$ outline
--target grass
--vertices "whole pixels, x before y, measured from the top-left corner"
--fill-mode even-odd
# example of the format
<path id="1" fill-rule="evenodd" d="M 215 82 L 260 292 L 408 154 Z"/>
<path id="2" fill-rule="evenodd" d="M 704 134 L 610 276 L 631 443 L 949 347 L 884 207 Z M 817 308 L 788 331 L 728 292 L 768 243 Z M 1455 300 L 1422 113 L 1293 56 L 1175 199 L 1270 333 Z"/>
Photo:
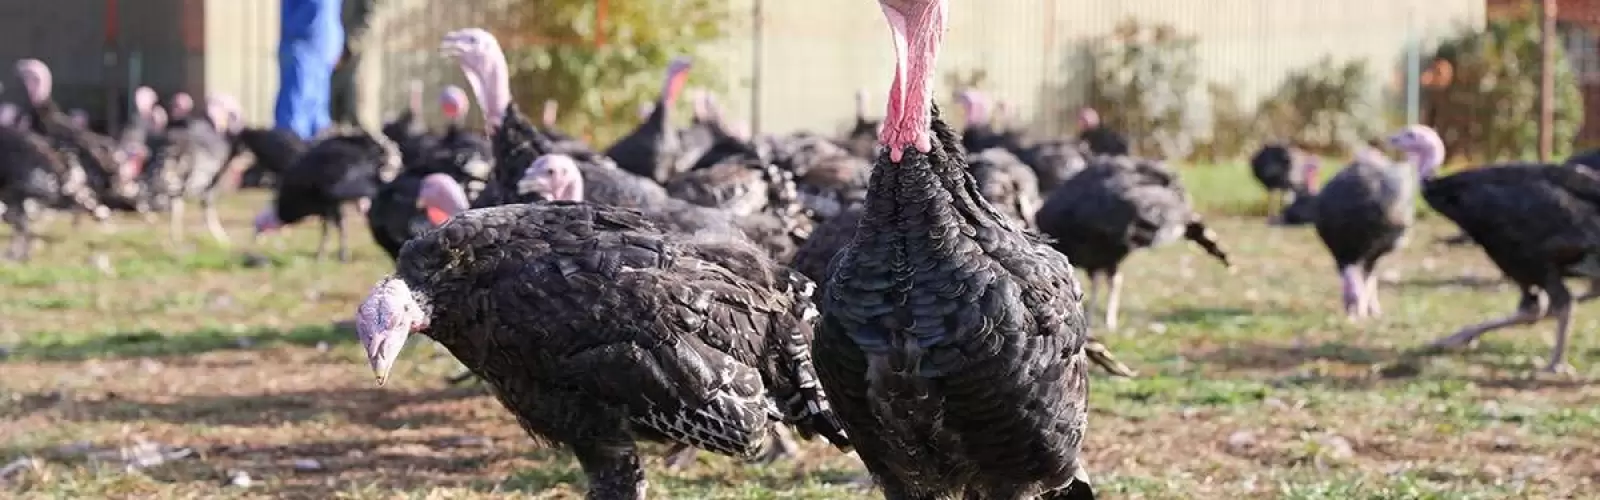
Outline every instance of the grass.
<path id="1" fill-rule="evenodd" d="M 480 390 L 448 388 L 441 382 L 457 365 L 424 341 L 412 346 L 387 387 L 377 388 L 344 320 L 389 264 L 359 225 L 352 228 L 355 262 L 313 262 L 316 224 L 299 227 L 265 245 L 275 260 L 264 268 L 243 267 L 239 248 L 221 249 L 196 230 L 189 245 L 168 245 L 163 225 L 121 218 L 113 230 L 56 219 L 33 263 L 0 266 L 0 462 L 31 456 L 37 465 L 0 480 L 0 496 L 19 498 L 579 498 L 582 476 L 570 455 L 531 442 L 503 409 Z M 1580 376 L 1565 379 L 1534 374 L 1549 349 L 1551 323 L 1494 333 L 1470 352 L 1400 362 L 1406 350 L 1465 325 L 1512 311 L 1517 296 L 1475 247 L 1443 247 L 1434 240 L 1455 233 L 1439 217 L 1426 218 L 1406 248 L 1382 265 L 1385 318 L 1358 325 L 1341 319 L 1336 277 L 1313 232 L 1306 228 L 1269 228 L 1255 215 L 1262 195 L 1242 166 L 1188 169 L 1187 182 L 1242 269 L 1231 277 L 1196 249 L 1178 245 L 1133 257 L 1128 266 L 1122 328 L 1099 334 L 1142 375 L 1133 380 L 1094 379 L 1087 459 L 1106 498 L 1441 499 L 1586 497 L 1600 487 L 1600 390 L 1592 382 L 1600 372 L 1600 314 L 1580 309 L 1569 354 Z M 859 475 L 858 461 L 809 443 L 795 461 L 754 467 L 706 454 L 688 471 L 665 471 L 652 447 L 652 490 L 657 498 L 852 499 L 877 496 L 850 483 Z M 117 448 L 139 440 L 189 448 L 196 456 L 129 473 L 116 463 L 85 458 L 82 448 Z M 265 194 L 241 193 L 227 201 L 224 220 L 237 239 L 248 239 L 248 221 Z M 248 487 L 229 484 L 241 472 L 253 479 Z"/>

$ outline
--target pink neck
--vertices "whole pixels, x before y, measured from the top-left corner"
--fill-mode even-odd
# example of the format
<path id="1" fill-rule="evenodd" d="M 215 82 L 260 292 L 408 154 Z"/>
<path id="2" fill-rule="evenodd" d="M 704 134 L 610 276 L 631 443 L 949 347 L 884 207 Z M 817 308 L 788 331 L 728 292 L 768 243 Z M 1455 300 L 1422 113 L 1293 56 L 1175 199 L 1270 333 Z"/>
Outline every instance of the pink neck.
<path id="1" fill-rule="evenodd" d="M 1411 151 L 1407 152 L 1408 160 L 1416 166 L 1418 170 L 1419 180 L 1425 180 L 1434 177 L 1442 163 L 1442 159 L 1443 154 L 1432 150 L 1425 150 L 1423 151 Z"/>
<path id="2" fill-rule="evenodd" d="M 420 115 L 423 109 L 424 89 L 420 84 L 415 83 L 409 88 L 408 101 L 408 109 L 415 115 Z"/>
<path id="3" fill-rule="evenodd" d="M 896 163 L 902 160 L 904 147 L 912 146 L 925 153 L 932 150 L 930 130 L 932 119 L 930 110 L 933 69 L 938 57 L 943 36 L 947 6 L 945 0 L 935 0 L 921 5 L 921 10 L 906 15 L 887 7 L 882 8 L 891 26 L 896 57 L 896 67 L 880 141 L 888 150 L 890 159 Z"/>
<path id="4" fill-rule="evenodd" d="M 547 128 L 553 128 L 557 122 L 559 105 L 556 100 L 546 100 L 542 114 L 542 123 Z"/>
<path id="5" fill-rule="evenodd" d="M 564 182 L 558 183 L 551 194 L 551 197 L 556 200 L 579 202 L 584 201 L 584 183 L 579 172 L 573 171 L 568 173 Z"/>
<path id="6" fill-rule="evenodd" d="M 670 110 L 678 98 L 687 80 L 688 73 L 686 69 L 674 68 L 668 75 L 662 90 L 661 100 L 666 107 L 663 111 Z"/>
<path id="7" fill-rule="evenodd" d="M 503 117 L 511 102 L 511 96 L 507 66 L 504 54 L 497 51 L 487 57 L 487 61 L 483 68 L 476 71 L 469 69 L 466 73 L 469 85 L 478 97 L 480 107 L 487 123 L 486 131 L 494 131 L 502 121 Z"/>

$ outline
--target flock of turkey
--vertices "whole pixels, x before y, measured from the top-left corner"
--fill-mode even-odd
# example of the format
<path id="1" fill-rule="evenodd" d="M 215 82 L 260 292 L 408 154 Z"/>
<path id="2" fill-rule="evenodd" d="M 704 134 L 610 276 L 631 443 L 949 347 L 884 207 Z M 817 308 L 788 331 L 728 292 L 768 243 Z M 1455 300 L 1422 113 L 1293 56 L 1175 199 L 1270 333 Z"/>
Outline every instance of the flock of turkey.
<path id="1" fill-rule="evenodd" d="M 1088 365 L 1125 377 L 1134 374 L 1091 337 L 1086 303 L 1102 308 L 1100 327 L 1116 328 L 1123 259 L 1136 250 L 1187 238 L 1231 269 L 1234 263 L 1194 209 L 1176 173 L 1161 162 L 1137 157 L 1088 110 L 1079 119 L 1087 131 L 1076 140 L 1034 138 L 1000 124 L 991 98 L 973 90 L 958 94 L 965 121 L 959 132 L 941 118 L 930 85 L 947 18 L 947 0 L 880 0 L 895 39 L 896 71 L 883 120 L 867 119 L 865 91 L 857 96 L 857 124 L 842 138 L 803 133 L 753 138 L 723 116 L 711 95 L 695 94 L 693 125 L 679 132 L 667 125 L 692 63 L 682 58 L 669 65 L 660 96 L 633 132 L 602 152 L 555 129 L 552 104 L 537 127 L 512 103 L 507 62 L 494 36 L 478 28 L 445 35 L 440 52 L 458 62 L 487 123 L 484 137 L 462 123 L 471 100 L 463 89 L 447 87 L 438 98 L 448 126 L 434 133 L 422 122 L 423 88 L 413 85 L 409 107 L 377 134 L 339 129 L 308 143 L 286 132 L 242 126 L 237 105 L 224 96 L 208 98 L 200 115 L 189 96 L 176 94 L 165 111 L 148 88 L 135 93 L 139 116 L 115 137 L 101 135 L 52 104 L 50 69 L 35 59 L 17 64 L 32 107 L 0 112 L 0 201 L 13 231 L 12 256 L 26 260 L 36 214 L 53 208 L 105 219 L 114 211 L 171 213 L 173 239 L 181 238 L 184 201 L 198 198 L 213 238 L 227 242 L 213 204 L 231 159 L 248 151 L 256 160 L 243 182 L 270 185 L 277 195 L 253 222 L 256 236 L 316 215 L 324 226 L 319 259 L 336 231 L 340 259 L 349 258 L 343 208 L 356 203 L 395 267 L 357 309 L 357 331 L 381 385 L 412 334 L 436 340 L 483 382 L 531 435 L 568 446 L 589 476 L 590 499 L 643 499 L 646 482 L 635 440 L 673 442 L 675 464 L 698 449 L 744 458 L 779 457 L 789 446 L 785 427 L 856 451 L 887 498 L 1094 498 L 1079 452 L 1086 435 Z M 1573 304 L 1597 295 L 1572 296 L 1562 278 L 1600 279 L 1599 153 L 1560 165 L 1503 164 L 1435 178 L 1444 154 L 1442 140 L 1427 126 L 1410 126 L 1387 139 L 1415 168 L 1416 176 L 1373 148 L 1317 188 L 1316 158 L 1288 145 L 1267 145 L 1250 160 L 1282 224 L 1313 224 L 1335 260 L 1351 317 L 1379 315 L 1374 267 L 1406 239 L 1416 194 L 1463 229 L 1524 292 L 1516 313 L 1439 340 L 1437 347 L 1464 344 L 1492 329 L 1555 317 L 1559 333 L 1549 369 L 1559 371 Z M 1073 267 L 1088 272 L 1087 299 Z"/>

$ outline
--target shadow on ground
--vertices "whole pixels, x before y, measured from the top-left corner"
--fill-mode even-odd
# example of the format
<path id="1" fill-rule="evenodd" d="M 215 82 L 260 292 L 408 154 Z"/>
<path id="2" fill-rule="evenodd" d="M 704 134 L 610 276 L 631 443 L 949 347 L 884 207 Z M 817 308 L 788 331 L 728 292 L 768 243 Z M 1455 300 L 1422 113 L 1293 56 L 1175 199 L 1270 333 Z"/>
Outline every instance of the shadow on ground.
<path id="1" fill-rule="evenodd" d="M 277 344 L 312 346 L 322 343 L 333 344 L 352 342 L 355 338 L 353 326 L 346 322 L 302 326 L 289 329 L 260 329 L 236 331 L 219 328 L 204 328 L 184 333 L 171 334 L 153 330 L 144 330 L 83 337 L 37 336 L 11 348 L 11 357 L 44 361 L 80 361 L 93 358 L 97 359 L 141 357 L 182 357 L 216 351 L 255 348 Z"/>
<path id="2" fill-rule="evenodd" d="M 184 397 L 172 402 L 158 402 L 129 399 L 116 393 L 52 392 L 23 394 L 15 399 L 14 410 L 0 412 L 11 418 L 18 418 L 41 412 L 53 412 L 58 419 L 73 421 L 124 421 L 131 422 L 155 420 L 182 425 L 233 426 L 268 426 L 322 419 L 329 419 L 364 424 L 383 429 L 433 425 L 453 421 L 447 414 L 413 410 L 397 416 L 393 410 L 426 403 L 433 404 L 481 396 L 486 392 L 480 387 L 453 387 L 407 393 L 380 388 L 338 389 L 276 393 Z"/>

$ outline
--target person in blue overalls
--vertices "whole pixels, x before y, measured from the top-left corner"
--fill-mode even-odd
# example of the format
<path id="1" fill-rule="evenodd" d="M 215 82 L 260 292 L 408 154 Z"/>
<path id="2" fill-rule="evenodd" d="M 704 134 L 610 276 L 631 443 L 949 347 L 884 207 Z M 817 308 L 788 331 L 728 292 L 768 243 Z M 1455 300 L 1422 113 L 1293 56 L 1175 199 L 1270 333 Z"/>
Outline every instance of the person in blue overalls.
<path id="1" fill-rule="evenodd" d="M 290 130 L 301 138 L 309 140 L 331 125 L 330 110 L 331 76 L 343 50 L 344 36 L 341 18 L 343 0 L 281 0 L 281 27 L 279 53 L 280 83 L 274 114 L 276 128 Z"/>

